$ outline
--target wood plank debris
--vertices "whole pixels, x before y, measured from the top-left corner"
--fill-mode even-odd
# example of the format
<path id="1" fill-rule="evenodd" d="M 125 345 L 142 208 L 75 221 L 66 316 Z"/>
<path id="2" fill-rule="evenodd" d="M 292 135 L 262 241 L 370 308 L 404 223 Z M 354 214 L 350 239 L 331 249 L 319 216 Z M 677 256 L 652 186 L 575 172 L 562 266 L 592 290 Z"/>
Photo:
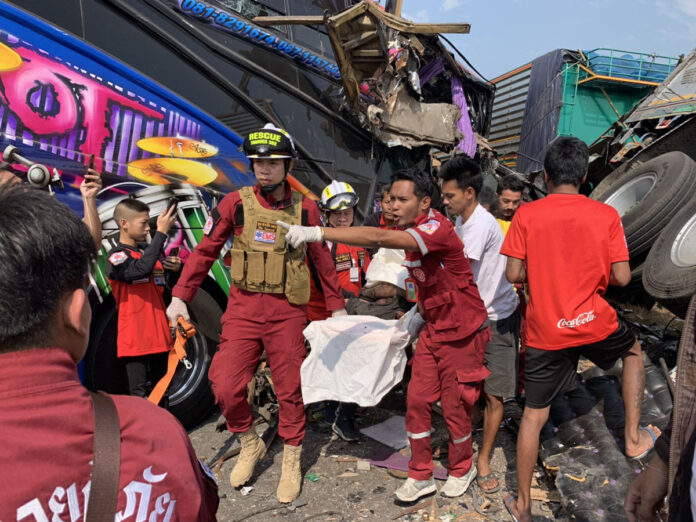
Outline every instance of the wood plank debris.
<path id="1" fill-rule="evenodd" d="M 426 24 L 415 23 L 399 16 L 401 1 L 394 5 L 394 14 L 369 1 L 365 0 L 329 16 L 258 16 L 252 21 L 262 26 L 291 25 L 322 25 L 326 31 L 341 75 L 346 105 L 357 117 L 359 124 L 371 132 L 375 138 L 390 147 L 401 146 L 408 148 L 434 146 L 448 152 L 464 137 L 458 124 L 463 117 L 461 107 L 485 111 L 483 120 L 477 115 L 466 115 L 486 125 L 490 118 L 486 107 L 492 99 L 493 87 L 462 67 L 444 47 L 437 35 L 445 33 L 468 34 L 471 28 L 469 23 Z M 470 101 L 459 105 L 453 101 L 451 82 L 454 76 L 460 81 Z M 424 84 L 432 80 L 435 88 L 426 88 Z M 425 71 L 427 78 L 423 81 L 420 75 Z"/>

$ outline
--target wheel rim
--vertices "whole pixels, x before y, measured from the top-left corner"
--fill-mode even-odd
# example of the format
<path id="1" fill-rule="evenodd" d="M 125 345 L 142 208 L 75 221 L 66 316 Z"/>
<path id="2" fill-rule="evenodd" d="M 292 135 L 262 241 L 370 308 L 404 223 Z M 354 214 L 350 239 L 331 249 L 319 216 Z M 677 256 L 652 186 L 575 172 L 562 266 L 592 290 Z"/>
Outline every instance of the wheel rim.
<path id="1" fill-rule="evenodd" d="M 639 203 L 644 199 L 654 186 L 657 180 L 657 175 L 654 173 L 646 173 L 619 187 L 617 191 L 610 195 L 605 201 L 605 203 L 615 208 L 621 217 L 628 213 Z"/>
<path id="2" fill-rule="evenodd" d="M 696 213 L 682 226 L 672 245 L 670 256 L 672 261 L 676 266 L 686 268 L 696 266 Z"/>
<path id="3" fill-rule="evenodd" d="M 170 386 L 170 407 L 184 402 L 191 394 L 193 394 L 202 380 L 207 378 L 207 361 L 208 353 L 207 342 L 203 336 L 197 333 L 196 335 L 187 341 L 186 346 L 187 359 L 192 363 L 192 369 L 186 369 L 184 365 L 180 363 L 178 366 Z"/>

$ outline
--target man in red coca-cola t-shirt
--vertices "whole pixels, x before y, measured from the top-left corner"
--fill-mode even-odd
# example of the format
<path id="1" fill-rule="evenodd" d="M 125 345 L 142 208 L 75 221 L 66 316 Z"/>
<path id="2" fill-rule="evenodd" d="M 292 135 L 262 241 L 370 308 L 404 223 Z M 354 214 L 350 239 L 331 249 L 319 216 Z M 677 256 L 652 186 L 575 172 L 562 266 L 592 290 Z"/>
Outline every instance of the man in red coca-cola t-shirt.
<path id="1" fill-rule="evenodd" d="M 518 498 L 507 497 L 507 509 L 520 520 L 531 520 L 530 497 L 531 476 L 537 459 L 540 430 L 549 417 L 550 404 L 554 397 L 575 388 L 577 364 L 581 354 L 606 371 L 621 357 L 623 361 L 622 388 L 625 404 L 625 453 L 630 458 L 641 457 L 651 449 L 660 430 L 652 426 L 639 428 L 645 375 L 640 344 L 603 296 L 608 284 L 624 286 L 630 281 L 629 257 L 620 217 L 614 208 L 580 195 L 578 189 L 587 174 L 588 147 L 576 138 L 560 137 L 550 145 L 545 160 L 545 179 L 550 192 L 547 197 L 521 207 L 515 215 L 501 250 L 508 258 L 506 274 L 511 283 L 528 283 L 530 297 L 527 309 L 526 402 L 517 445 Z"/>

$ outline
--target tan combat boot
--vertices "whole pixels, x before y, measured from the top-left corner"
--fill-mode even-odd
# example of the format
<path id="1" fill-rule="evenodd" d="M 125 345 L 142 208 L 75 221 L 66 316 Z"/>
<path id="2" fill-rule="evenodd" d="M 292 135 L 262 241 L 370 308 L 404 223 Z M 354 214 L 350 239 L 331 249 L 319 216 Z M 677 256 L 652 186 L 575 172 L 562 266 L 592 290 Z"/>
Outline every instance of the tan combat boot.
<path id="1" fill-rule="evenodd" d="M 300 495 L 302 479 L 300 464 L 300 459 L 302 446 L 293 446 L 285 444 L 284 449 L 281 476 L 277 490 L 277 498 L 280 503 L 288 503 L 293 501 Z"/>
<path id="2" fill-rule="evenodd" d="M 230 482 L 233 487 L 238 487 L 244 485 L 252 476 L 255 467 L 258 461 L 261 460 L 266 453 L 266 447 L 264 443 L 252 427 L 248 431 L 238 434 L 241 445 L 241 451 L 236 463 L 230 475 Z"/>

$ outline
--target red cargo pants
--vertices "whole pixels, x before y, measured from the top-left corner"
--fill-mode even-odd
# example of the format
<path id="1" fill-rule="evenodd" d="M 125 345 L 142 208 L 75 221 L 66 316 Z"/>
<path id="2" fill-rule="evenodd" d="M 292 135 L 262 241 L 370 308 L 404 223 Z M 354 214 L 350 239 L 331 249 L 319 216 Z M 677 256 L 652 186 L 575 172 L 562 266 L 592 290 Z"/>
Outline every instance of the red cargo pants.
<path id="1" fill-rule="evenodd" d="M 301 317 L 260 323 L 238 319 L 224 320 L 218 351 L 213 358 L 209 372 L 209 376 L 215 397 L 226 420 L 229 431 L 236 433 L 247 431 L 252 425 L 252 411 L 247 399 L 247 385 L 254 375 L 263 350 L 265 350 L 279 404 L 279 434 L 286 444 L 296 446 L 301 444 L 305 433 L 305 415 L 301 392 L 300 367 L 306 355 L 303 333 L 307 318 Z"/>
<path id="2" fill-rule="evenodd" d="M 409 477 L 419 480 L 426 480 L 431 477 L 434 469 L 431 446 L 431 419 L 432 405 L 440 398 L 444 418 L 449 432 L 448 473 L 456 478 L 466 474 L 471 467 L 473 454 L 470 411 L 480 396 L 483 380 L 491 373 L 483 366 L 485 347 L 490 337 L 489 329 L 485 328 L 462 340 L 436 344 L 430 340 L 425 329 L 419 338 L 412 364 L 412 377 L 408 386 L 407 399 L 406 428 L 412 454 L 409 464 Z"/>

